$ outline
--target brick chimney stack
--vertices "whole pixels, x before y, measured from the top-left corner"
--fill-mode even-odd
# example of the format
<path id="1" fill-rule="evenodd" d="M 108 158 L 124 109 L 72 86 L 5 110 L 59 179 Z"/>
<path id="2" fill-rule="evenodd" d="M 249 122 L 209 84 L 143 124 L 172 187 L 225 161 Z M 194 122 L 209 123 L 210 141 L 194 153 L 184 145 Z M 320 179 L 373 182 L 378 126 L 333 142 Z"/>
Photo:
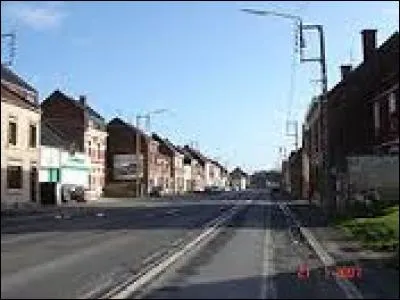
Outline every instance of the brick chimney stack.
<path id="1" fill-rule="evenodd" d="M 352 66 L 350 65 L 342 65 L 341 67 L 340 65 L 341 73 L 341 79 L 344 80 L 352 69 Z"/>
<path id="2" fill-rule="evenodd" d="M 363 60 L 366 61 L 370 59 L 375 53 L 377 44 L 376 37 L 377 30 L 373 29 L 363 29 L 361 33 L 362 37 L 363 55 Z"/>

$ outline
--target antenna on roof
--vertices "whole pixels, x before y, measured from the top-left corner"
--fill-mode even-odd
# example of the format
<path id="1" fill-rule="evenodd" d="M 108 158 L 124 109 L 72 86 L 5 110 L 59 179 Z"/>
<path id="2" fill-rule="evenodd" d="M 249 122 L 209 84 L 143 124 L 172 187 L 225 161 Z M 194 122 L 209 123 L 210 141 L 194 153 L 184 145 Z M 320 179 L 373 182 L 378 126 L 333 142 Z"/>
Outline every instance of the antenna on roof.
<path id="1" fill-rule="evenodd" d="M 353 52 L 354 38 L 354 34 L 351 40 L 349 51 L 349 56 L 350 64 L 354 66 L 354 57 Z"/>
<path id="2" fill-rule="evenodd" d="M 8 39 L 9 43 L 8 44 L 9 50 L 9 54 L 8 61 L 5 61 L 4 64 L 10 67 L 11 67 L 14 65 L 16 54 L 16 30 L 14 29 L 11 33 L 1 34 L 1 38 L 5 40 Z"/>

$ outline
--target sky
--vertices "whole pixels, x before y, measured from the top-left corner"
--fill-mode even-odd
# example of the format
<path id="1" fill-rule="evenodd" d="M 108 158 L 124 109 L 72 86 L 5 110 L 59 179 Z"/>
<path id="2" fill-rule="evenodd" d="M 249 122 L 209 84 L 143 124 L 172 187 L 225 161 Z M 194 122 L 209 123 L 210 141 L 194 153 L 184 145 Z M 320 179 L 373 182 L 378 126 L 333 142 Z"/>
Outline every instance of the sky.
<path id="1" fill-rule="evenodd" d="M 257 16 L 244 13 L 239 9 L 246 8 L 272 10 L 301 16 L 304 24 L 321 24 L 324 30 L 329 89 L 340 80 L 340 65 L 350 63 L 356 67 L 362 60 L 361 29 L 377 29 L 378 45 L 382 44 L 390 35 L 399 30 L 399 5 L 398 1 L 356 2 L 301 1 L 233 2 L 150 2 L 131 1 L 67 2 L 60 1 L 44 2 L 14 2 L 1 1 L 1 32 L 6 33 L 17 30 L 17 50 L 13 69 L 36 88 L 42 100 L 57 88 L 74 97 L 86 94 L 88 103 L 108 121 L 117 116 L 134 123 L 135 115 L 162 109 L 168 109 L 163 113 L 152 115 L 150 129 L 180 145 L 195 142 L 201 151 L 232 169 L 238 165 L 248 172 L 279 167 L 280 156 L 279 147 L 287 147 L 287 153 L 294 149 L 294 138 L 286 136 L 286 120 L 297 121 L 300 128 L 312 97 L 319 93 L 321 86 L 313 81 L 319 77 L 319 65 L 315 63 L 299 63 L 299 56 L 295 52 L 295 25 L 292 20 L 269 16 Z M 308 57 L 318 54 L 318 37 L 310 33 L 305 35 L 306 45 L 305 53 Z M 8 49 L 2 39 L 2 61 L 7 57 Z"/>

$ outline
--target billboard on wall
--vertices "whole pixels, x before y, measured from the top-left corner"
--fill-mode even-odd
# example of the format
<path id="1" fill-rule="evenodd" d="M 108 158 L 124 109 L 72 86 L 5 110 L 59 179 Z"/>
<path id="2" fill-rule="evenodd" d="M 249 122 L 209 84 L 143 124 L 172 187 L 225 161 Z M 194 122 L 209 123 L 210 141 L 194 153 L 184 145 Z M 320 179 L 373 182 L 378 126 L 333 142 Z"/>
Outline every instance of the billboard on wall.
<path id="1" fill-rule="evenodd" d="M 114 180 L 131 180 L 137 178 L 137 167 L 138 167 L 136 155 L 132 154 L 116 154 L 113 158 L 113 176 Z M 143 177 L 143 155 L 139 155 L 139 177 Z"/>

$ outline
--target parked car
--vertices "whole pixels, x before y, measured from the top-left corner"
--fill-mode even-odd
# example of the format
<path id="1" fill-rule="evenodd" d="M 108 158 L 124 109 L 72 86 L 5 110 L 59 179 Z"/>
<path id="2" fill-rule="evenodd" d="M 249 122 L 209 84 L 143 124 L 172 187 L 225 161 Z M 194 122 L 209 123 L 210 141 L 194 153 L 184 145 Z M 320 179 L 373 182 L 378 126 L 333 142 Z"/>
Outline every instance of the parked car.
<path id="1" fill-rule="evenodd" d="M 85 202 L 85 196 L 84 198 L 85 192 L 85 190 L 83 186 L 74 186 L 71 190 L 71 199 L 76 201 L 79 202 Z"/>
<path id="2" fill-rule="evenodd" d="M 62 187 L 62 201 L 65 202 L 74 201 L 81 202 L 85 202 L 85 190 L 83 186 L 70 184 L 67 184 Z"/>

